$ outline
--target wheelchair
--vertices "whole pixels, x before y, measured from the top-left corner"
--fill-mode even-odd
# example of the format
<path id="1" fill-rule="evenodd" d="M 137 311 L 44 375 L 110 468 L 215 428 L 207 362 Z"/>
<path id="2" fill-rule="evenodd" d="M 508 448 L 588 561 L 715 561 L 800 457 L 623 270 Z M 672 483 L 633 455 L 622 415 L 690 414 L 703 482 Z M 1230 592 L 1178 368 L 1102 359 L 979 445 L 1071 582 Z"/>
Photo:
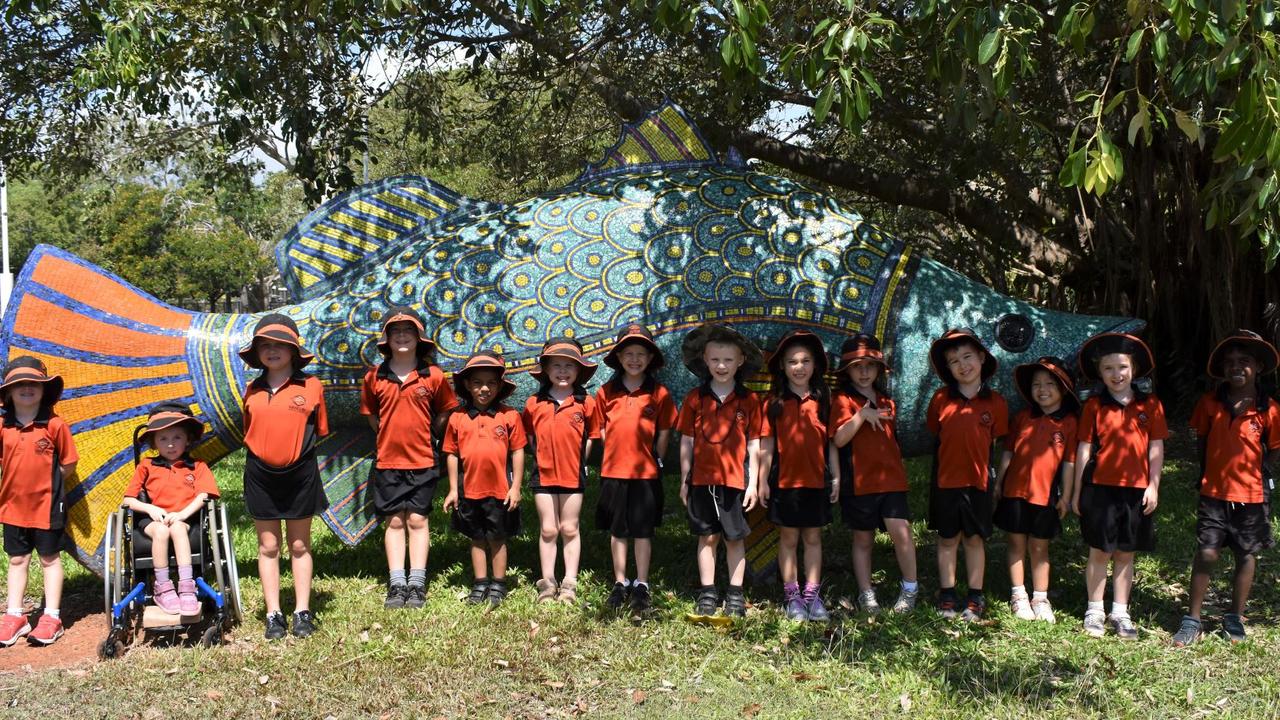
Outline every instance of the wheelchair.
<path id="1" fill-rule="evenodd" d="M 105 660 L 120 657 L 136 638 L 150 635 L 186 633 L 188 640 L 209 647 L 221 644 L 231 629 L 242 621 L 242 606 L 233 541 L 225 506 L 214 498 L 189 519 L 193 574 L 202 608 L 198 616 L 171 615 L 151 604 L 154 572 L 150 538 L 136 528 L 133 511 L 122 507 L 108 517 L 104 543 L 104 596 L 109 627 L 107 636 L 98 647 L 99 658 Z M 170 560 L 176 577 L 176 562 L 170 549 Z"/>

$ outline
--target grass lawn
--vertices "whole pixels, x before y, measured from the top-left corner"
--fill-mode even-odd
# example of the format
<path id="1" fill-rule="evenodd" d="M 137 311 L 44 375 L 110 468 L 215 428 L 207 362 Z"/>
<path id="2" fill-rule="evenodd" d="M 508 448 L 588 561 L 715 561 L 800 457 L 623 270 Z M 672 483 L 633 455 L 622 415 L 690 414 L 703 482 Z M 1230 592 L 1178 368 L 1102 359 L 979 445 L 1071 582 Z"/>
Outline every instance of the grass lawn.
<path id="1" fill-rule="evenodd" d="M 839 609 L 841 599 L 855 596 L 847 530 L 837 523 L 826 533 L 826 592 L 838 614 L 831 626 L 797 625 L 781 619 L 778 586 L 747 588 L 754 608 L 740 625 L 724 632 L 683 622 L 695 580 L 692 545 L 674 491 L 668 490 L 667 518 L 655 547 L 655 618 L 637 624 L 601 611 L 611 582 L 607 536 L 584 523 L 584 569 L 580 591 L 586 607 L 534 606 L 530 573 L 536 565 L 536 544 L 529 532 L 513 545 L 512 595 L 502 608 L 488 613 L 459 601 L 470 585 L 466 540 L 448 532 L 446 516 L 434 514 L 428 605 L 421 611 L 383 611 L 385 564 L 377 531 L 356 549 L 344 546 L 319 522 L 315 531 L 317 635 L 306 641 L 264 642 L 254 535 L 239 498 L 241 455 L 222 462 L 216 471 L 233 513 L 248 622 L 220 649 L 135 646 L 123 660 L 63 671 L 0 678 L 0 713 L 20 717 L 495 717 L 798 717 L 1122 717 L 1277 716 L 1280 712 L 1280 587 L 1265 557 L 1250 606 L 1250 642 L 1234 647 L 1216 637 L 1177 652 L 1166 644 L 1184 609 L 1194 538 L 1194 469 L 1184 450 L 1169 464 L 1158 514 L 1159 552 L 1140 557 L 1132 611 L 1144 634 L 1136 644 L 1082 635 L 1084 548 L 1074 522 L 1053 548 L 1056 627 L 1018 621 L 1008 611 L 1003 539 L 998 534 L 988 546 L 989 623 L 974 626 L 940 620 L 925 604 L 913 616 L 870 619 Z M 882 603 L 891 603 L 899 576 L 888 539 L 881 535 L 874 559 Z M 932 598 L 937 578 L 932 541 L 921 520 L 915 523 L 924 596 Z M 69 568 L 67 592 L 101 596 L 99 579 L 77 566 Z M 1205 617 L 1217 620 L 1227 599 L 1228 559 L 1215 583 Z M 927 465 L 913 460 L 914 512 L 923 518 Z M 532 503 L 526 503 L 526 529 L 534 525 Z M 290 608 L 291 589 L 286 578 L 285 607 Z"/>

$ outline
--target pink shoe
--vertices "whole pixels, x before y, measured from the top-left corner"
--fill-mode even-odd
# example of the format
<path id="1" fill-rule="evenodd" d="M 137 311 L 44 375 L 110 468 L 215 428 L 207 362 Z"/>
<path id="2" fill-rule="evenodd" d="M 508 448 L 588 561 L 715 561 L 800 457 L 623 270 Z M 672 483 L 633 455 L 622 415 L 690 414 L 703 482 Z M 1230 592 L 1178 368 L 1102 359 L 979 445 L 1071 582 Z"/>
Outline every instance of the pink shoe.
<path id="1" fill-rule="evenodd" d="M 7 647 L 13 645 L 20 638 L 30 633 L 32 629 L 25 615 L 15 615 L 5 614 L 0 621 L 0 645 Z"/>
<path id="2" fill-rule="evenodd" d="M 181 614 L 181 608 L 180 602 L 172 581 L 167 579 L 166 581 L 156 581 L 154 585 L 154 601 L 155 605 L 165 612 L 171 614 Z"/>
<path id="3" fill-rule="evenodd" d="M 29 635 L 30 640 L 42 645 L 50 645 L 63 635 L 63 624 L 59 618 L 55 618 L 46 614 L 42 615 L 36 627 Z"/>
<path id="4" fill-rule="evenodd" d="M 178 584 L 178 597 L 182 616 L 194 616 L 200 614 L 201 608 L 201 604 L 196 594 L 196 586 L 194 580 L 180 580 Z"/>

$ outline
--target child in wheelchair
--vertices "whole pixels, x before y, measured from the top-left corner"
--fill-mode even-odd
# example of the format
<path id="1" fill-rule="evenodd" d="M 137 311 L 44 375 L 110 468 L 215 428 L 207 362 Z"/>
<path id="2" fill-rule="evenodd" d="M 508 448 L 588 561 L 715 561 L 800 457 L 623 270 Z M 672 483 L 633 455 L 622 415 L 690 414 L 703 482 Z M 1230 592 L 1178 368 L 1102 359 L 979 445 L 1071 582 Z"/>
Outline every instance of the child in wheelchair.
<path id="1" fill-rule="evenodd" d="M 135 529 L 150 538 L 155 580 L 153 588 L 154 603 L 166 613 L 187 616 L 199 614 L 201 610 L 193 575 L 190 519 L 199 512 L 209 498 L 217 498 L 219 494 L 214 477 L 205 462 L 189 457 L 188 450 L 203 434 L 203 425 L 184 405 L 166 402 L 153 408 L 146 424 L 135 431 L 135 456 L 140 445 L 149 445 L 158 454 L 139 460 L 132 481 L 125 493 L 124 506 L 135 513 Z M 170 546 L 176 560 L 178 575 L 176 589 L 170 574 Z"/>

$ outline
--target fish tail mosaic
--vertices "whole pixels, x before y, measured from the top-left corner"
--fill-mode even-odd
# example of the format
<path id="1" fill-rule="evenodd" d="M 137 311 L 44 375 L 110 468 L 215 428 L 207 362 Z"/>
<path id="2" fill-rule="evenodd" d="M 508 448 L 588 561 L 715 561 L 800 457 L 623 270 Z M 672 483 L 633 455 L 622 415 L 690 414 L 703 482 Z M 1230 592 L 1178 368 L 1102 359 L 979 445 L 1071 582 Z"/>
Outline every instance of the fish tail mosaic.
<path id="1" fill-rule="evenodd" d="M 307 216 L 281 240 L 275 257 L 295 303 L 272 310 L 293 317 L 315 361 L 307 368 L 325 383 L 332 431 L 318 449 L 330 509 L 323 519 L 347 543 L 357 543 L 376 526 L 368 484 L 374 437 L 358 411 L 358 384 L 365 368 L 381 360 L 376 347 L 383 315 L 394 306 L 409 305 L 422 314 L 446 373 L 479 348 L 504 352 L 524 393 L 537 387 L 528 374 L 546 338 L 573 335 L 597 361 L 609 349 L 617 327 L 636 321 L 648 327 L 667 358 L 678 358 L 682 334 L 707 320 L 729 323 L 768 349 L 788 328 L 811 328 L 833 351 L 847 335 L 864 330 L 880 336 L 890 357 L 902 448 L 907 455 L 929 451 L 923 420 L 928 397 L 937 385 L 926 358 L 929 342 L 949 327 L 972 326 L 1002 364 L 996 387 L 1014 397 L 1007 375 L 1014 364 L 1048 354 L 1072 359 L 1083 340 L 1100 330 L 1140 330 L 1140 321 L 1049 311 L 1006 297 L 922 255 L 908 243 L 882 232 L 834 198 L 799 182 L 752 170 L 733 153 L 719 157 L 678 107 L 667 102 L 639 121 L 624 127 L 616 143 L 569 185 L 507 206 L 469 199 L 425 178 L 403 176 L 375 182 L 335 198 Z M 208 427 L 194 454 L 211 462 L 242 447 L 240 394 L 251 376 L 237 355 L 258 315 L 193 313 L 164 304 L 112 275 L 52 246 L 37 246 L 25 264 L 0 327 L 0 357 L 34 354 L 68 382 L 57 412 L 70 422 L 82 457 L 69 492 L 69 532 L 80 560 L 96 569 L 106 517 L 117 505 L 131 473 L 130 433 L 156 401 L 176 400 L 188 405 Z M 757 572 L 773 562 L 777 534 L 755 517 L 748 555 Z M 659 378 L 681 399 L 696 381 L 678 362 L 669 362 Z M 764 390 L 763 376 L 749 383 Z"/>

